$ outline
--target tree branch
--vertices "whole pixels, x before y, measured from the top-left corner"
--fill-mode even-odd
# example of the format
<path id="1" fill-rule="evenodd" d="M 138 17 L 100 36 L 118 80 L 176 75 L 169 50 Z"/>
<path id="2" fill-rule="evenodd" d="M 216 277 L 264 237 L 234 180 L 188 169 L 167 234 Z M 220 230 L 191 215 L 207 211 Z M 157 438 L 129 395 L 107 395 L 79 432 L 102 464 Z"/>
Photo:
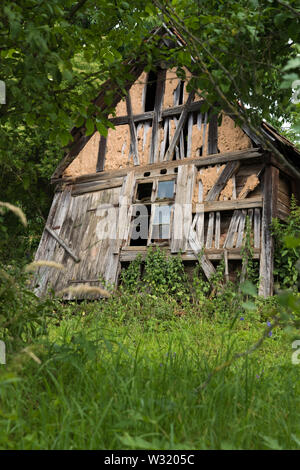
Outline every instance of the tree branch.
<path id="1" fill-rule="evenodd" d="M 73 19 L 72 18 L 76 13 L 88 0 L 81 0 L 75 5 L 74 5 L 70 12 L 68 14 L 66 18 L 69 20 Z"/>

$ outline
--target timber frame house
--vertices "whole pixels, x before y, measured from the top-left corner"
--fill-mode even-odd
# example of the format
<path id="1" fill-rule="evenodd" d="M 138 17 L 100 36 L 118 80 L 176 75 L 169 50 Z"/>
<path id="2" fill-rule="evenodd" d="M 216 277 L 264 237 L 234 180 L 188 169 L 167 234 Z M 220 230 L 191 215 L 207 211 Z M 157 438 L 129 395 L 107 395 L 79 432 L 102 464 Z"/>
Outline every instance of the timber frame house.
<path id="1" fill-rule="evenodd" d="M 144 257 L 149 246 L 160 246 L 171 255 L 180 255 L 187 269 L 199 262 L 208 279 L 215 271 L 216 264 L 224 258 L 226 278 L 234 279 L 238 270 L 244 276 L 247 260 L 243 254 L 247 219 L 250 226 L 253 257 L 260 265 L 260 294 L 266 297 L 273 294 L 273 242 L 270 225 L 273 216 L 285 220 L 289 213 L 290 198 L 292 193 L 299 199 L 300 153 L 292 143 L 278 134 L 274 128 L 265 122 L 261 126 L 261 131 L 284 156 L 287 166 L 278 161 L 276 155 L 264 150 L 260 141 L 245 127 L 239 128 L 225 112 L 220 126 L 212 109 L 202 111 L 204 102 L 192 92 L 187 92 L 186 85 L 191 76 L 187 70 L 186 82 L 177 77 L 176 69 L 161 68 L 145 73 L 140 63 L 130 64 L 130 73 L 134 78 L 126 87 L 127 94 L 125 99 L 117 90 L 115 96 L 116 115 L 108 117 L 116 129 L 109 129 L 107 139 L 96 132 L 90 136 L 85 136 L 85 127 L 72 129 L 73 144 L 53 175 L 52 182 L 56 184 L 54 198 L 35 259 L 59 262 L 67 268 L 63 273 L 46 266 L 40 267 L 35 280 L 35 292 L 42 297 L 51 287 L 56 292 L 69 286 L 84 285 L 102 287 L 104 282 L 117 284 L 121 268 L 140 254 Z M 113 85 L 109 81 L 104 83 L 95 102 L 101 109 L 105 109 L 104 99 L 105 91 Z M 168 37 L 172 34 L 176 42 L 181 43 L 176 32 L 166 29 Z M 169 41 L 160 29 L 161 40 Z M 136 235 L 145 231 L 142 238 Z"/>

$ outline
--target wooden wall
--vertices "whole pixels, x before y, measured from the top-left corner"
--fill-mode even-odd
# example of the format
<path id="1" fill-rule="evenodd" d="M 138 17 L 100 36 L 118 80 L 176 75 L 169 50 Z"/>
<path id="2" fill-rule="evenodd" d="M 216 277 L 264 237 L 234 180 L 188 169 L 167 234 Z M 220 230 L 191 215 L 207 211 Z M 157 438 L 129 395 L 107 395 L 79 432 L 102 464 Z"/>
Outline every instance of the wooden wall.
<path id="1" fill-rule="evenodd" d="M 200 263 L 208 278 L 215 272 L 214 262 L 223 259 L 225 253 L 228 270 L 232 261 L 242 261 L 242 251 L 245 235 L 247 215 L 250 220 L 254 258 L 259 259 L 262 245 L 262 219 L 263 197 L 261 179 L 264 173 L 264 163 L 261 153 L 255 149 L 250 150 L 202 158 L 157 163 L 146 167 L 137 167 L 119 174 L 109 173 L 115 177 L 107 177 L 105 173 L 79 179 L 56 192 L 43 235 L 36 256 L 36 260 L 49 260 L 61 263 L 65 266 L 65 271 L 57 271 L 47 267 L 40 268 L 36 278 L 36 293 L 43 296 L 50 287 L 57 292 L 67 286 L 84 284 L 103 286 L 104 282 L 116 283 L 122 262 L 132 261 L 140 252 L 143 256 L 151 240 L 147 241 L 147 246 L 130 246 L 130 236 L 134 218 L 134 196 L 138 182 L 172 179 L 176 182 L 175 199 L 170 202 L 173 211 L 169 244 L 163 243 L 165 249 L 171 254 L 182 252 L 183 261 L 196 261 L 202 252 Z"/>

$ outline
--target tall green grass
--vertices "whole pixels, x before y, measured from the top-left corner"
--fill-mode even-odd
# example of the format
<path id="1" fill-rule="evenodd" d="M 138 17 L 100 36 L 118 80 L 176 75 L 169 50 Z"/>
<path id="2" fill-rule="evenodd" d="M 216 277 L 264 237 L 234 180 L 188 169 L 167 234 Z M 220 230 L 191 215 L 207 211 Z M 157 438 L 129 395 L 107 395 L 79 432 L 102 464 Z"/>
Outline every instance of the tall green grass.
<path id="1" fill-rule="evenodd" d="M 50 322 L 47 335 L 42 336 L 35 344 L 34 352 L 41 361 L 40 365 L 25 354 L 15 355 L 0 376 L 0 448 L 9 449 L 295 449 L 300 447 L 300 403 L 299 366 L 291 364 L 291 344 L 285 333 L 278 328 L 253 355 L 241 359 L 215 374 L 204 389 L 199 388 L 214 368 L 230 358 L 238 351 L 243 351 L 261 336 L 266 321 L 253 313 L 243 314 L 242 321 L 239 315 L 232 328 L 232 318 L 225 318 L 222 322 L 214 320 L 207 315 L 203 307 L 180 308 L 174 300 L 146 294 L 141 296 L 126 294 L 101 303 L 70 304 L 61 308 Z"/>

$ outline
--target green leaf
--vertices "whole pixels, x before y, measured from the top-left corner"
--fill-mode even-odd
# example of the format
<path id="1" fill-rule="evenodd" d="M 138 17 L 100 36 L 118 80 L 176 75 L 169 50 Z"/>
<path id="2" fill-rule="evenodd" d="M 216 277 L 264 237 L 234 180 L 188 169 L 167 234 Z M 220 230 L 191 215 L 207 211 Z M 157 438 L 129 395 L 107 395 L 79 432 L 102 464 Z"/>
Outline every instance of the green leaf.
<path id="1" fill-rule="evenodd" d="M 257 290 L 253 283 L 249 281 L 245 281 L 241 286 L 241 291 L 245 294 L 255 297 L 257 296 Z"/>
<path id="2" fill-rule="evenodd" d="M 99 121 L 96 121 L 96 127 L 99 132 L 102 136 L 107 137 L 108 133 L 108 129 Z"/>
<path id="3" fill-rule="evenodd" d="M 58 139 L 59 143 L 63 146 L 67 146 L 70 140 L 71 140 L 71 136 L 70 133 L 64 130 L 62 130 L 58 135 Z"/>
<path id="4" fill-rule="evenodd" d="M 279 444 L 277 440 L 278 439 L 273 438 L 269 436 L 263 435 L 260 436 L 263 438 L 265 445 L 271 449 L 276 450 L 282 450 L 282 448 Z"/>
<path id="5" fill-rule="evenodd" d="M 88 136 L 92 134 L 93 134 L 95 128 L 94 125 L 94 121 L 90 118 L 89 117 L 86 121 L 85 126 L 86 124 L 86 136 Z"/>
<path id="6" fill-rule="evenodd" d="M 252 302 L 244 302 L 243 301 L 242 306 L 245 310 L 254 311 L 257 309 L 256 305 Z"/>
<path id="7" fill-rule="evenodd" d="M 287 248 L 295 248 L 300 246 L 300 237 L 298 238 L 291 236 L 287 236 L 285 237 L 284 238 L 284 242 Z"/>

